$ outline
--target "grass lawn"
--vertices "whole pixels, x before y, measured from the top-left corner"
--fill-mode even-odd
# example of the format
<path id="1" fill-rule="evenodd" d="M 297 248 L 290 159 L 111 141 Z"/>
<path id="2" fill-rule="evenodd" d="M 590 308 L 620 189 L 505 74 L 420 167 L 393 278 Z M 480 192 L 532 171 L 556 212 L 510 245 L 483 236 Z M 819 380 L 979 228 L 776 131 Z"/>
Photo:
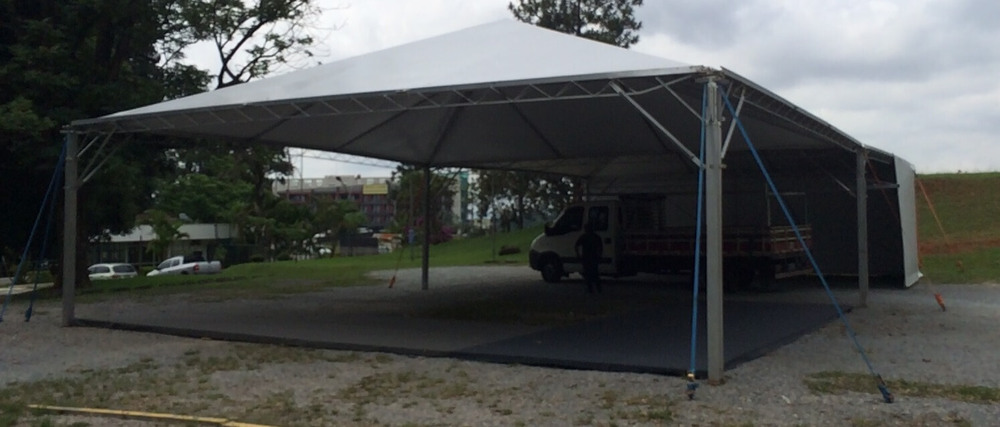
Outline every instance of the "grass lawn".
<path id="1" fill-rule="evenodd" d="M 918 177 L 916 208 L 918 221 L 918 237 L 922 266 L 921 270 L 927 278 L 935 283 L 1000 283 L 1000 173 L 984 173 L 966 174 L 928 174 Z"/>
<path id="2" fill-rule="evenodd" d="M 918 177 L 916 206 L 922 271 L 927 279 L 936 284 L 1000 282 L 1000 173 L 926 175 Z M 91 287 L 79 290 L 80 300 L 97 299 L 109 292 L 140 292 L 144 295 L 197 291 L 201 293 L 216 294 L 221 298 L 248 295 L 264 296 L 313 291 L 329 287 L 376 284 L 364 275 L 369 271 L 414 268 L 421 266 L 422 247 L 413 248 L 405 248 L 392 254 L 246 264 L 231 266 L 218 275 L 142 277 L 122 280 L 95 282 Z M 542 231 L 541 226 L 489 236 L 459 239 L 430 247 L 430 266 L 510 264 L 527 264 L 527 256 L 531 240 Z M 520 251 L 510 255 L 496 255 L 502 247 L 515 247 Z"/>
<path id="3" fill-rule="evenodd" d="M 923 186 L 917 185 L 917 202 L 918 232 L 921 244 L 933 253 L 948 251 L 948 243 L 952 246 L 951 251 L 959 251 L 972 246 L 996 246 L 1000 241 L 1000 173 L 978 173 L 976 174 L 948 174 L 920 176 L 918 179 Z M 922 187 L 926 192 L 926 199 Z"/>
<path id="4" fill-rule="evenodd" d="M 414 268 L 421 267 L 422 247 L 403 248 L 394 253 L 364 256 L 327 258 L 302 261 L 285 261 L 241 264 L 225 268 L 222 273 L 213 275 L 159 276 L 93 282 L 91 287 L 78 290 L 80 302 L 100 299 L 106 294 L 114 292 L 140 292 L 144 295 L 158 295 L 196 290 L 202 296 L 235 297 L 248 295 L 277 297 L 283 294 L 314 291 L 329 287 L 377 284 L 365 275 L 368 271 Z M 517 264 L 526 265 L 530 241 L 542 231 L 541 225 L 508 233 L 498 233 L 495 238 L 491 236 L 458 239 L 430 247 L 430 263 L 432 267 L 466 265 Z M 508 255 L 497 255 L 502 247 L 517 247 L 519 252 Z"/>

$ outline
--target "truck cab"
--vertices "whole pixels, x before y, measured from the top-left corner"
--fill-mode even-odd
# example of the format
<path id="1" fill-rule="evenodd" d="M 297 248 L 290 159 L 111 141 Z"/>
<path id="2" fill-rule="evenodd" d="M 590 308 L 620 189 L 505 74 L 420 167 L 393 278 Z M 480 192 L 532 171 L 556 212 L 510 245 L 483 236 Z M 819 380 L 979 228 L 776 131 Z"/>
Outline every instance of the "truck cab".
<path id="1" fill-rule="evenodd" d="M 177 274 L 183 275 L 194 274 L 210 274 L 219 273 L 222 268 L 220 261 L 206 261 L 199 251 L 195 255 L 187 257 L 183 256 L 177 256 L 167 259 L 162 262 L 154 269 L 146 274 L 149 276 L 168 275 Z"/>
<path id="2" fill-rule="evenodd" d="M 596 233 L 600 236 L 604 244 L 603 253 L 599 268 L 602 275 L 616 275 L 618 271 L 619 249 L 622 238 L 621 216 L 618 202 L 614 200 L 588 202 L 572 205 L 563 210 L 555 220 L 545 226 L 545 231 L 533 240 L 529 254 L 529 262 L 532 268 L 541 272 L 543 280 L 554 284 L 570 274 L 582 272 L 582 264 L 576 254 L 575 247 L 576 242 L 583 233 L 585 223 L 592 224 Z"/>
<path id="3" fill-rule="evenodd" d="M 706 235 L 697 233 L 697 229 L 684 207 L 696 204 L 683 196 L 655 196 L 619 198 L 587 201 L 570 205 L 533 240 L 529 254 L 530 267 L 540 272 L 544 281 L 554 283 L 571 274 L 582 272 L 582 265 L 575 252 L 575 244 L 583 232 L 584 224 L 591 223 L 604 244 L 599 270 L 603 276 L 628 276 L 640 273 L 664 274 L 693 272 L 699 238 L 703 243 Z M 723 229 L 723 273 L 730 290 L 750 287 L 769 288 L 776 279 L 812 273 L 811 266 L 807 261 L 803 244 L 810 246 L 812 239 L 811 227 L 807 222 L 792 226 L 771 224 L 767 204 L 759 202 L 756 207 L 763 211 L 754 215 L 748 214 L 755 205 L 747 202 L 734 211 L 740 221 Z M 706 249 L 702 244 L 698 255 L 704 259 Z"/>

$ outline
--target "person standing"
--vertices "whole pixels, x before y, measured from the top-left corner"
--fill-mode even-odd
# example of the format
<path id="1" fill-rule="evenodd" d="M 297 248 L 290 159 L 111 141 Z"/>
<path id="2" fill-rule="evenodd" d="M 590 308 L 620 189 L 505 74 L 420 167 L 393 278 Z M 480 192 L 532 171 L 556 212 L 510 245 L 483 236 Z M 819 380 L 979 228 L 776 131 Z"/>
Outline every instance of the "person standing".
<path id="1" fill-rule="evenodd" d="M 584 227 L 584 232 L 577 240 L 575 244 L 575 251 L 578 259 L 580 259 L 583 269 L 582 274 L 587 287 L 587 293 L 597 292 L 602 292 L 599 274 L 599 265 L 602 257 L 603 247 L 603 243 L 601 238 L 594 230 L 592 222 L 587 222 Z"/>

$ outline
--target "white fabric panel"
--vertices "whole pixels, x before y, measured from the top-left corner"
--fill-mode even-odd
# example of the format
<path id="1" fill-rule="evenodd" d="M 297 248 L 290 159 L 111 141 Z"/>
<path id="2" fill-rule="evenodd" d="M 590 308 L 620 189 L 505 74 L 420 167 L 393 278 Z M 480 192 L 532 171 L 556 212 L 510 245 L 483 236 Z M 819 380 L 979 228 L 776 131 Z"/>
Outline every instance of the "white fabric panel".
<path id="1" fill-rule="evenodd" d="M 902 158 L 895 156 L 894 160 L 896 172 L 897 191 L 899 207 L 904 269 L 905 279 L 903 284 L 907 287 L 914 285 L 923 275 L 919 270 L 919 259 L 917 235 L 917 226 L 915 202 L 915 172 L 913 166 Z"/>

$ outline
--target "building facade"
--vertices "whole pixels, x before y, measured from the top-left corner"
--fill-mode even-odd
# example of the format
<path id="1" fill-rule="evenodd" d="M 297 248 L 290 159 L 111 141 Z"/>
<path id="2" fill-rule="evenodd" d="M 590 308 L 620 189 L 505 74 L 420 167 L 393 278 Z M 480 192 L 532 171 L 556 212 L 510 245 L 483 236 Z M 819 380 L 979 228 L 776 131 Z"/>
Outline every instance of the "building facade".
<path id="1" fill-rule="evenodd" d="M 283 183 L 275 183 L 273 189 L 278 196 L 298 204 L 305 204 L 319 200 L 344 200 L 354 202 L 365 216 L 368 222 L 365 227 L 376 231 L 384 229 L 391 225 L 395 215 L 394 205 L 389 197 L 389 186 L 393 180 L 389 177 L 362 177 L 358 175 L 339 175 L 320 178 L 292 178 Z"/>
<path id="2" fill-rule="evenodd" d="M 352 200 L 369 221 L 364 226 L 376 232 L 385 229 L 392 224 L 396 214 L 396 207 L 389 195 L 389 188 L 393 183 L 393 177 L 362 177 L 358 175 L 338 175 L 319 178 L 288 178 L 285 183 L 275 183 L 273 189 L 278 196 L 298 204 L 305 204 L 317 200 Z M 469 171 L 462 171 L 456 175 L 450 185 L 454 195 L 449 200 L 449 205 L 445 206 L 445 223 L 460 228 L 469 224 L 471 215 L 469 210 L 470 190 Z"/>
<path id="3" fill-rule="evenodd" d="M 236 236 L 236 230 L 231 224 L 219 223 L 205 223 L 201 224 L 183 224 L 177 230 L 185 236 L 175 240 L 168 248 L 163 259 L 178 255 L 190 255 L 198 251 L 209 259 L 232 263 L 230 259 L 221 256 L 233 251 L 231 247 Z M 121 262 L 139 265 L 154 265 L 163 260 L 148 253 L 149 244 L 158 237 L 150 225 L 139 225 L 129 232 L 121 235 L 112 235 L 92 243 L 88 257 L 90 263 L 107 262 Z"/>

